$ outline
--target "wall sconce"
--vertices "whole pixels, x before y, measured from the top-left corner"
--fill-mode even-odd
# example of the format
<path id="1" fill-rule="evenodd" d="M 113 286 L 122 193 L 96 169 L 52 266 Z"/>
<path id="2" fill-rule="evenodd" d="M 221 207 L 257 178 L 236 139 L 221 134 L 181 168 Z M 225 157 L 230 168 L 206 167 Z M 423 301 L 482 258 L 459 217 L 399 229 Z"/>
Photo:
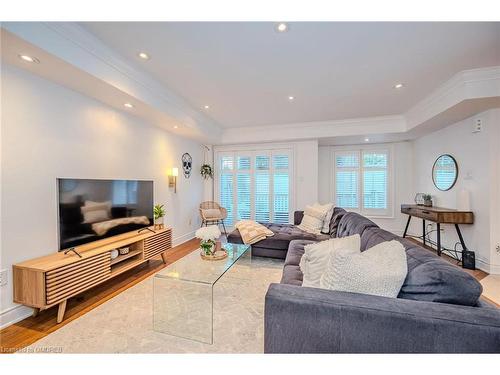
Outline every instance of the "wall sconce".
<path id="1" fill-rule="evenodd" d="M 176 185 L 178 174 L 178 168 L 172 168 L 171 174 L 168 176 L 169 186 L 171 189 L 173 186 L 174 190 L 174 193 L 176 193 Z"/>

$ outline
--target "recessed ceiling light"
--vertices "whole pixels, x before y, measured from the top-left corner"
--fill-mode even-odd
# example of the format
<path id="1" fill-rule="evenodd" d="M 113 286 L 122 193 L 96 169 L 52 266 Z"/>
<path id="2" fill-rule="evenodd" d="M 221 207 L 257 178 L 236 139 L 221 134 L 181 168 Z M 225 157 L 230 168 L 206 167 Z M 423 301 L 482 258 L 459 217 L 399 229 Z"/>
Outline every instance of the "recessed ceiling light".
<path id="1" fill-rule="evenodd" d="M 25 62 L 34 63 L 40 63 L 40 61 L 35 57 L 34 57 L 27 55 L 21 54 L 17 56 Z"/>
<path id="2" fill-rule="evenodd" d="M 138 55 L 141 59 L 148 60 L 150 57 L 147 53 L 143 52 L 139 52 L 141 53 L 138 53 Z"/>
<path id="3" fill-rule="evenodd" d="M 209 105 L 205 105 L 204 107 L 205 109 L 209 109 L 211 107 Z"/>
<path id="4" fill-rule="evenodd" d="M 293 96 L 288 96 L 288 100 L 291 101 L 292 101 L 296 98 Z"/>
<path id="5" fill-rule="evenodd" d="M 174 125 L 173 128 L 176 129 L 178 128 L 178 125 Z"/>
<path id="6" fill-rule="evenodd" d="M 394 86 L 395 89 L 400 89 L 404 87 L 404 84 L 403 83 L 399 83 L 395 85 Z"/>
<path id="7" fill-rule="evenodd" d="M 286 23 L 282 22 L 278 23 L 277 23 L 275 27 L 276 31 L 282 33 L 288 31 L 288 25 Z"/>
<path id="8" fill-rule="evenodd" d="M 371 140 L 369 138 L 365 138 L 364 140 L 365 142 L 369 142 Z"/>
<path id="9" fill-rule="evenodd" d="M 133 104 L 129 103 L 124 103 L 124 106 L 128 108 L 134 108 Z"/>

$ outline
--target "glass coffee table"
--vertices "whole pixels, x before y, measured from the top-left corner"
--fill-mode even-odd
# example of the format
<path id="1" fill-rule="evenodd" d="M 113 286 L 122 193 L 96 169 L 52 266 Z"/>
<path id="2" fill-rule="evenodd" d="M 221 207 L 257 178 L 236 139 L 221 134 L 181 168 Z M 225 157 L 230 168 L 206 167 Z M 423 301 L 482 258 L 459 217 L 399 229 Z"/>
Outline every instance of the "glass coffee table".
<path id="1" fill-rule="evenodd" d="M 153 318 L 154 330 L 176 336 L 211 344 L 213 343 L 213 288 L 223 275 L 237 263 L 251 262 L 251 246 L 247 245 L 225 243 L 223 247 L 228 253 L 228 257 L 222 260 L 215 261 L 203 260 L 200 255 L 200 249 L 196 250 L 160 271 L 154 277 L 153 283 L 154 293 Z"/>

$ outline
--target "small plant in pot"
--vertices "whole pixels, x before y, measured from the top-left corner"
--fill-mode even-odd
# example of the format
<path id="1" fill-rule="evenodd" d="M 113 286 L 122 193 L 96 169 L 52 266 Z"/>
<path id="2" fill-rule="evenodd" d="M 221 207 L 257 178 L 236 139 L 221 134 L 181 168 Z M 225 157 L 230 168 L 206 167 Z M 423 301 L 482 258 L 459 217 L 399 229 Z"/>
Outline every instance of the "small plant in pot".
<path id="1" fill-rule="evenodd" d="M 162 205 L 156 204 L 153 209 L 154 217 L 154 229 L 157 230 L 164 229 L 164 226 L 163 219 L 166 213 L 165 208 L 164 210 L 164 205 Z"/>
<path id="2" fill-rule="evenodd" d="M 221 256 L 217 257 L 217 252 L 220 252 L 221 248 L 219 238 L 222 235 L 217 225 L 212 225 L 205 227 L 199 228 L 195 233 L 196 238 L 201 239 L 200 243 L 201 255 L 203 259 L 216 260 L 225 258 L 228 255 L 225 253 Z"/>
<path id="3" fill-rule="evenodd" d="M 422 197 L 424 202 L 423 205 L 427 207 L 431 207 L 433 206 L 432 197 L 430 194 L 424 194 Z"/>
<path id="4" fill-rule="evenodd" d="M 200 173 L 203 178 L 206 179 L 213 178 L 213 171 L 212 167 L 208 164 L 203 164 L 200 169 Z"/>

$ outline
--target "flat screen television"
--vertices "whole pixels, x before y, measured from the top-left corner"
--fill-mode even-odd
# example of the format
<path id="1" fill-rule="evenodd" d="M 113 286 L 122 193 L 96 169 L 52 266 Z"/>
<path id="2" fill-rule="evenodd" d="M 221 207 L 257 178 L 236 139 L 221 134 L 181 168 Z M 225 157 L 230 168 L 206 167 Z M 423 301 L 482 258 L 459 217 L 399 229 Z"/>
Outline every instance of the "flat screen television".
<path id="1" fill-rule="evenodd" d="M 57 180 L 58 190 L 58 211 L 59 251 L 127 232 L 138 230 L 153 224 L 153 181 L 137 180 L 108 180 L 86 179 L 73 179 L 61 178 Z"/>

